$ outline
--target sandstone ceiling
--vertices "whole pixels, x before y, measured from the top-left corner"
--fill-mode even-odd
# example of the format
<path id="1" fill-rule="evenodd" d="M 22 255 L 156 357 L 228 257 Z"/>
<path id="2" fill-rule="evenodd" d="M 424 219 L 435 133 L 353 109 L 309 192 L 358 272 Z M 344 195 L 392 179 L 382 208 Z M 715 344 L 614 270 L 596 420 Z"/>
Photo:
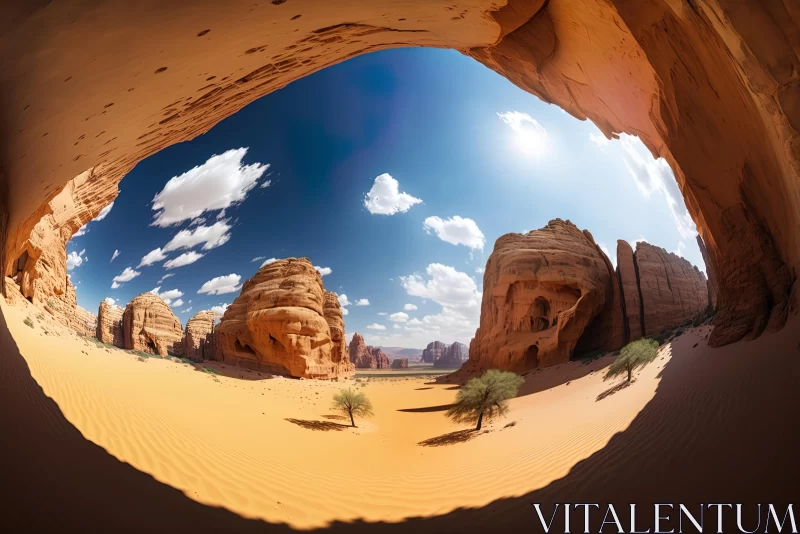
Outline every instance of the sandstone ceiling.
<path id="1" fill-rule="evenodd" d="M 668 160 L 705 244 L 719 291 L 719 309 L 712 344 L 721 344 L 782 326 L 797 300 L 793 287 L 800 258 L 800 181 L 798 177 L 800 114 L 800 4 L 791 0 L 508 0 L 349 0 L 232 0 L 227 2 L 74 0 L 23 2 L 0 7 L 0 205 L 1 258 L 7 275 L 34 227 L 50 210 L 49 204 L 73 178 L 89 171 L 97 190 L 112 189 L 137 162 L 167 146 L 193 138 L 256 99 L 314 71 L 362 53 L 404 45 L 455 48 L 490 67 L 524 89 L 582 119 L 592 119 L 609 138 L 620 132 L 638 135 L 653 153 Z M 80 218 L 95 216 L 93 203 Z"/>

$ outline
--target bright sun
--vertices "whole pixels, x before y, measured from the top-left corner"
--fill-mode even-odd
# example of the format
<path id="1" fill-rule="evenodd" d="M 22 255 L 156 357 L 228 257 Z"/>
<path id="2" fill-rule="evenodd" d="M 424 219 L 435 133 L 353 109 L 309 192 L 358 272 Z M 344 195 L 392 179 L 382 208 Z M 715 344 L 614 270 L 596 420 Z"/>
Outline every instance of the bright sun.
<path id="1" fill-rule="evenodd" d="M 548 134 L 546 129 L 536 120 L 532 118 L 529 114 L 517 111 L 513 111 L 497 114 L 499 118 L 509 126 L 513 132 L 513 141 L 516 147 L 526 156 L 538 158 L 546 154 L 548 143 Z"/>

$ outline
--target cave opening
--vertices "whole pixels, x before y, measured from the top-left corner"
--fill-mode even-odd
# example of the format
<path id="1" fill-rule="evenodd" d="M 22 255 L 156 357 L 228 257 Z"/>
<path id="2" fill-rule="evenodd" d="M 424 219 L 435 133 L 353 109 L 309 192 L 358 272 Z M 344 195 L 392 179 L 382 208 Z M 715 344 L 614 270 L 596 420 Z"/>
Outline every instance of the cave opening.
<path id="1" fill-rule="evenodd" d="M 538 368 L 539 364 L 539 360 L 538 355 L 539 349 L 538 345 L 533 344 L 526 349 L 524 357 L 524 361 L 525 369 L 529 370 Z"/>
<path id="2" fill-rule="evenodd" d="M 536 332 L 542 331 L 551 327 L 549 318 L 550 312 L 550 305 L 547 299 L 539 295 L 534 301 L 531 306 L 529 313 L 530 317 L 531 317 L 530 322 L 531 331 Z"/>
<path id="3" fill-rule="evenodd" d="M 242 353 L 255 356 L 256 354 L 255 350 L 251 348 L 249 344 L 243 343 L 237 338 L 235 341 L 234 349 L 236 353 Z"/>

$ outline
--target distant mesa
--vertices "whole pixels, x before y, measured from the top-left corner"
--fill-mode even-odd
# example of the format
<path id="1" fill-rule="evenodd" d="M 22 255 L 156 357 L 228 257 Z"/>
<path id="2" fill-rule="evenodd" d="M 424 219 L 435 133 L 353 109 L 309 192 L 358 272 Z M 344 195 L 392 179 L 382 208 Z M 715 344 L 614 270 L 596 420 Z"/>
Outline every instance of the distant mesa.
<path id="1" fill-rule="evenodd" d="M 124 348 L 159 355 L 163 357 L 170 355 L 182 356 L 184 351 L 183 336 L 183 330 L 180 322 L 166 303 L 158 295 L 148 292 L 139 295 L 130 301 L 126 307 L 123 316 Z"/>
<path id="2" fill-rule="evenodd" d="M 321 277 L 307 258 L 288 258 L 265 265 L 243 286 L 240 294 L 228 308 L 214 332 L 217 355 L 224 363 L 280 375 L 306 378 L 335 379 L 351 376 L 354 369 L 344 350 L 344 327 L 341 308 L 334 293 L 326 292 Z"/>
<path id="3" fill-rule="evenodd" d="M 364 341 L 363 336 L 355 332 L 349 346 L 349 357 L 355 368 L 362 369 L 387 369 L 391 367 L 391 363 L 389 357 L 378 347 L 367 346 Z"/>
<path id="4" fill-rule="evenodd" d="M 392 360 L 391 367 L 393 369 L 401 369 L 408 368 L 409 366 L 409 362 L 408 358 L 396 358 Z"/>
<path id="5" fill-rule="evenodd" d="M 445 345 L 445 347 L 438 358 L 434 359 L 433 364 L 434 368 L 447 368 L 451 369 L 456 368 L 460 368 L 468 359 L 468 346 L 459 342 L 455 342 L 450 345 Z"/>
<path id="6" fill-rule="evenodd" d="M 555 219 L 543 228 L 526 234 L 507 234 L 498 239 L 486 266 L 480 324 L 470 346 L 467 368 L 471 370 L 494 368 L 521 371 L 564 363 L 574 356 L 600 351 L 617 350 L 629 341 L 676 326 L 701 314 L 711 305 L 708 282 L 702 272 L 681 257 L 643 242 L 637 243 L 636 252 L 623 240 L 618 243 L 616 271 L 588 231 L 580 231 L 572 222 Z"/>
<path id="7" fill-rule="evenodd" d="M 422 356 L 423 349 L 419 349 L 399 347 L 378 346 L 377 348 L 381 349 L 391 360 L 398 358 L 408 358 L 410 362 L 419 362 Z"/>
<path id="8" fill-rule="evenodd" d="M 433 342 L 429 343 L 422 353 L 422 363 L 433 364 L 436 359 L 440 357 L 447 345 L 445 343 L 438 341 Z"/>
<path id="9" fill-rule="evenodd" d="M 96 335 L 97 339 L 103 343 L 115 346 L 120 348 L 124 348 L 124 340 L 123 317 L 124 309 L 119 306 L 108 304 L 104 299 L 99 306 L 97 321 Z"/>

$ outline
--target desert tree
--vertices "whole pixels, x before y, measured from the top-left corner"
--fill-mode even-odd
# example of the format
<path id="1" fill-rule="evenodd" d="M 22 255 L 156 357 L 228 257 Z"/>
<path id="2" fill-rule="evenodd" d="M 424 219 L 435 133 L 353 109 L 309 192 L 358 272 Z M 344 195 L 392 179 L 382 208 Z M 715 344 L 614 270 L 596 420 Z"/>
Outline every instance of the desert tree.
<path id="1" fill-rule="evenodd" d="M 631 383 L 633 372 L 638 368 L 644 367 L 653 361 L 656 357 L 659 344 L 657 340 L 644 338 L 630 343 L 623 348 L 618 356 L 609 368 L 603 380 L 607 380 L 622 375 L 627 374 L 627 382 Z"/>
<path id="2" fill-rule="evenodd" d="M 524 379 L 515 373 L 496 370 L 488 370 L 482 376 L 471 379 L 458 393 L 454 404 L 445 414 L 456 422 L 463 422 L 476 423 L 476 431 L 481 429 L 483 420 L 505 415 L 508 410 L 508 400 L 515 397 Z"/>
<path id="3" fill-rule="evenodd" d="M 373 411 L 372 404 L 363 392 L 358 392 L 348 388 L 342 390 L 338 393 L 334 395 L 333 409 L 349 416 L 353 427 L 356 427 L 354 416 L 367 417 L 373 415 Z"/>

